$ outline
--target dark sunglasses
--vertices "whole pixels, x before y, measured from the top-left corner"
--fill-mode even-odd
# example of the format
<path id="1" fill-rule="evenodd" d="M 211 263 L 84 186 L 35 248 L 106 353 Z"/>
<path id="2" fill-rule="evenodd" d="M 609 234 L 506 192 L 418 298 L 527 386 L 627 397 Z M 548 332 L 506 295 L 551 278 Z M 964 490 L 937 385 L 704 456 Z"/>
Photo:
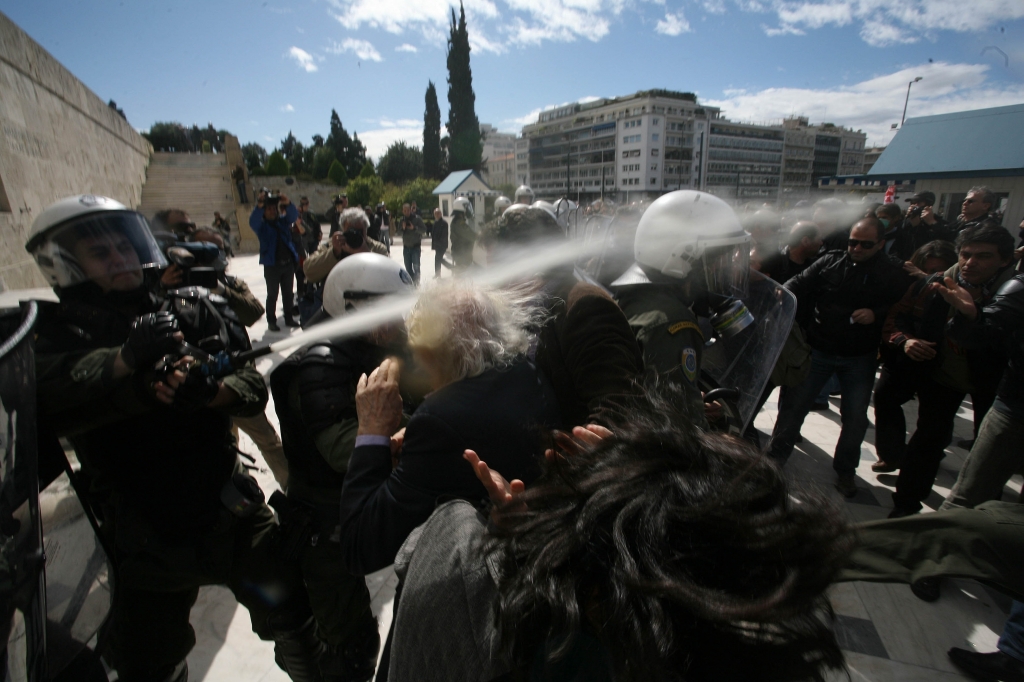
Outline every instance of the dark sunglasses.
<path id="1" fill-rule="evenodd" d="M 848 244 L 849 248 L 856 248 L 859 244 L 864 250 L 869 250 L 875 247 L 879 242 L 877 241 L 864 240 L 848 239 Z"/>

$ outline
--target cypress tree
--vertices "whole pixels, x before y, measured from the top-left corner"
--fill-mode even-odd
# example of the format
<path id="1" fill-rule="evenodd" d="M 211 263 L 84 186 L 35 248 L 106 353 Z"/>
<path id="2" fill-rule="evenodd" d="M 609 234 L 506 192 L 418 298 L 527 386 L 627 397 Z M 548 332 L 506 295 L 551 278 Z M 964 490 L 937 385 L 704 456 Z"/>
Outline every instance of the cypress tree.
<path id="1" fill-rule="evenodd" d="M 424 126 L 422 151 L 423 159 L 423 177 L 441 179 L 441 162 L 440 133 L 441 115 L 437 99 L 436 89 L 432 81 L 428 81 L 428 86 L 425 96 Z"/>
<path id="2" fill-rule="evenodd" d="M 470 50 L 464 8 L 460 1 L 460 13 L 457 23 L 453 7 L 451 11 L 450 32 L 447 57 L 448 79 L 449 120 L 446 125 L 451 139 L 448 152 L 449 171 L 480 168 L 482 157 L 482 143 L 479 124 L 475 111 L 475 96 L 472 85 L 472 76 L 470 64 Z"/>

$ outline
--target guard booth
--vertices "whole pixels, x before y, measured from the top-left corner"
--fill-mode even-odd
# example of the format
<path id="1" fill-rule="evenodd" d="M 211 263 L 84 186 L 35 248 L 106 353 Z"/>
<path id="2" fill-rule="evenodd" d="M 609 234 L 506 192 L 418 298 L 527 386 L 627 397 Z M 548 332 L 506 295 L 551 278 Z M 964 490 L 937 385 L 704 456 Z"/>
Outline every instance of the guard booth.
<path id="1" fill-rule="evenodd" d="M 501 193 L 491 189 L 483 179 L 472 170 L 464 170 L 450 173 L 432 192 L 438 199 L 442 215 L 446 220 L 450 219 L 455 198 L 466 197 L 472 201 L 474 211 L 478 219 L 482 219 L 486 214 L 485 202 L 487 197 L 497 198 Z"/>

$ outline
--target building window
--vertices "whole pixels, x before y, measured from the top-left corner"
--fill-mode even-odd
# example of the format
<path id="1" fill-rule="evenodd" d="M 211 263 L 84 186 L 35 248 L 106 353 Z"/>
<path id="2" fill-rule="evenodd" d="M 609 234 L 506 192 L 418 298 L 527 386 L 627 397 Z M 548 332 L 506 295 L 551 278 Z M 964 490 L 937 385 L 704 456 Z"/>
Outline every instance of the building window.
<path id="1" fill-rule="evenodd" d="M 653 133 L 651 136 L 651 140 L 652 142 L 656 142 L 660 141 L 660 134 L 658 133 Z"/>
<path id="2" fill-rule="evenodd" d="M 654 157 L 658 157 L 660 152 L 660 150 L 656 148 L 652 148 L 651 151 L 651 156 Z"/>
<path id="3" fill-rule="evenodd" d="M 649 184 L 654 185 L 656 185 L 657 181 L 656 178 L 652 177 L 650 178 L 649 179 Z"/>
<path id="4" fill-rule="evenodd" d="M 657 163 L 653 163 L 652 165 L 651 163 L 650 170 L 653 171 L 657 171 L 658 167 L 658 165 Z"/>
<path id="5" fill-rule="evenodd" d="M 656 126 L 659 125 L 659 118 L 655 117 L 652 120 L 652 125 Z"/>

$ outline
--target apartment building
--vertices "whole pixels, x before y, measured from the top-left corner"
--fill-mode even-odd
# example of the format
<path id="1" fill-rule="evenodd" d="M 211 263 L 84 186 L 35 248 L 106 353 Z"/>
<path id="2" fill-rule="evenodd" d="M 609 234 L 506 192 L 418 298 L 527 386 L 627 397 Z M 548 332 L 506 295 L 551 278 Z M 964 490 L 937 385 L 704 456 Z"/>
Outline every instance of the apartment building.
<path id="1" fill-rule="evenodd" d="M 707 122 L 720 114 L 718 108 L 700 106 L 694 94 L 662 90 L 649 90 L 626 96 L 572 104 L 542 112 L 535 123 L 523 127 L 521 146 L 516 147 L 517 179 L 526 177 L 538 197 L 552 198 L 569 194 L 588 201 L 606 195 L 658 196 L 665 191 L 697 187 L 700 179 L 699 161 L 702 140 L 707 137 Z"/>

